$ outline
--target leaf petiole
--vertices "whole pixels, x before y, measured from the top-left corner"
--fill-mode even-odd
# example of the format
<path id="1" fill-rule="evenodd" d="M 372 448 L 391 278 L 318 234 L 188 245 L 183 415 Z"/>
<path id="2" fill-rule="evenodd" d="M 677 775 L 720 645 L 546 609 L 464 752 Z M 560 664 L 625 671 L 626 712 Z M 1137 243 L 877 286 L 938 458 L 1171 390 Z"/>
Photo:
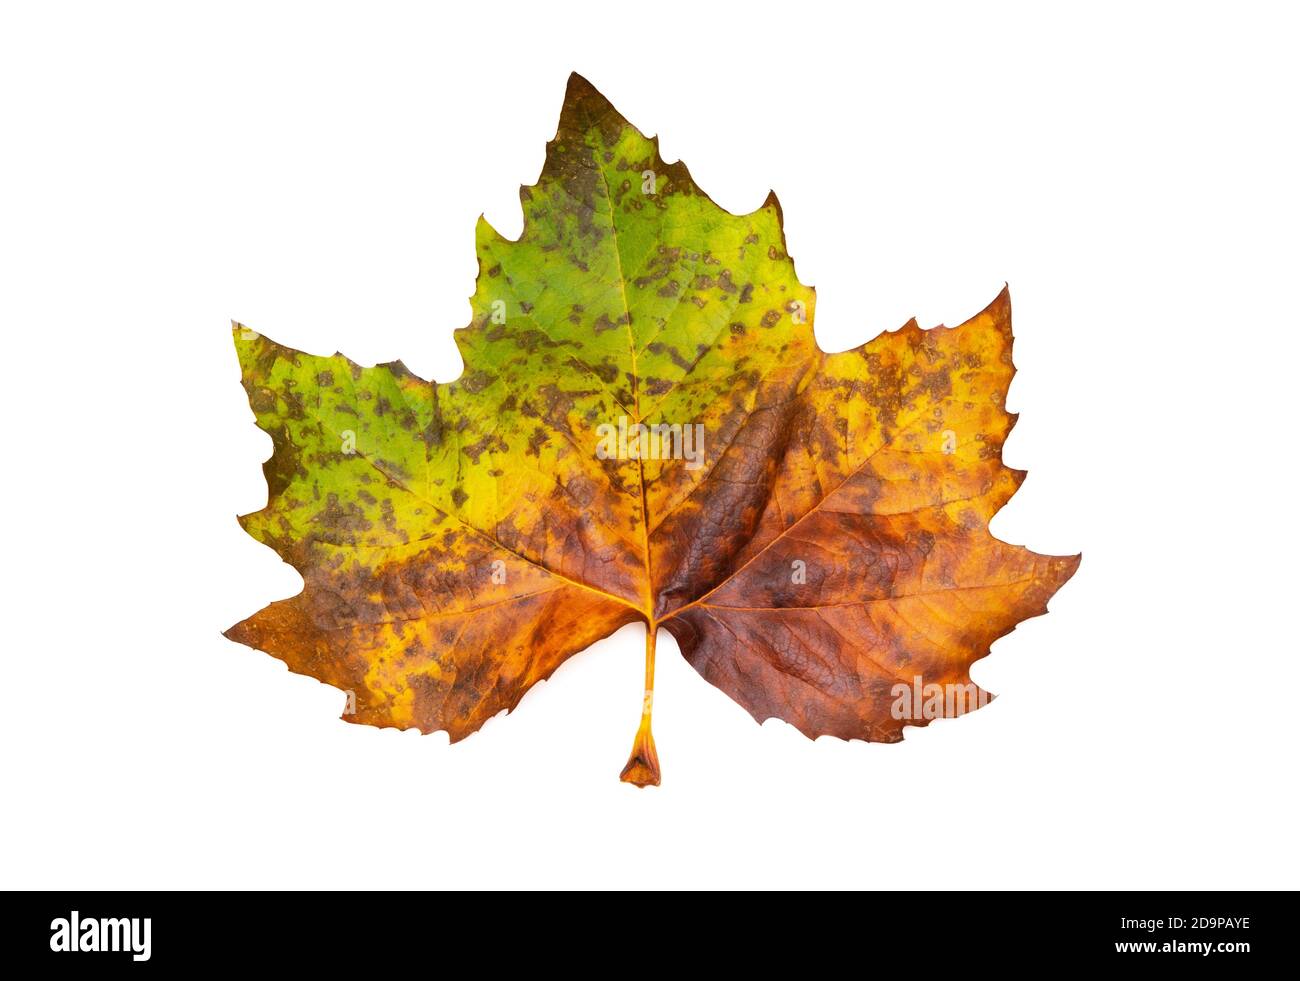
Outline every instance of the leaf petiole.
<path id="1" fill-rule="evenodd" d="M 620 775 L 620 780 L 642 787 L 660 785 L 660 768 L 652 732 L 652 717 L 657 623 L 651 619 L 647 624 L 645 666 L 645 684 L 642 715 L 630 756 Z"/>

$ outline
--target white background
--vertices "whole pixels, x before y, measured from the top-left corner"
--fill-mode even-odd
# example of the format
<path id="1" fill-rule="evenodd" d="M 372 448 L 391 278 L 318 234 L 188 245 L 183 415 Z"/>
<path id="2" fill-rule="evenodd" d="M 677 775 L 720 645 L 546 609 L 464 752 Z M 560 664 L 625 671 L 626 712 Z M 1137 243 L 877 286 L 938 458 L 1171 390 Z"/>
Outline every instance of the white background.
<path id="1" fill-rule="evenodd" d="M 4 598 L 0 880 L 10 887 L 1298 887 L 1295 459 L 1297 451 L 1297 23 L 1282 5 L 893 5 L 873 11 L 803 0 L 782 4 L 447 4 L 395 7 L 6 4 L 0 19 L 0 280 L 3 284 Z M 1009 403 L 1022 414 L 1006 459 L 1031 477 L 992 527 L 1003 539 L 1049 553 L 1084 552 L 1082 568 L 1040 617 L 997 643 L 974 677 L 1001 697 L 978 714 L 912 731 L 900 746 L 808 740 L 778 721 L 762 726 L 692 672 L 663 633 L 655 723 L 665 784 L 645 792 L 617 782 L 641 707 L 642 628 L 628 628 L 573 659 L 518 707 L 463 743 L 341 723 L 344 695 L 220 636 L 220 630 L 301 587 L 299 577 L 234 522 L 266 501 L 260 465 L 271 449 L 247 408 L 228 331 L 232 317 L 293 347 L 371 363 L 396 358 L 443 381 L 461 372 L 450 332 L 467 321 L 478 213 L 510 237 L 521 229 L 517 185 L 534 182 L 572 69 L 583 73 L 727 209 L 750 211 L 775 187 L 801 280 L 819 287 L 817 333 L 824 348 L 841 350 L 906 321 L 960 323 L 1011 283 L 1019 371 Z"/>

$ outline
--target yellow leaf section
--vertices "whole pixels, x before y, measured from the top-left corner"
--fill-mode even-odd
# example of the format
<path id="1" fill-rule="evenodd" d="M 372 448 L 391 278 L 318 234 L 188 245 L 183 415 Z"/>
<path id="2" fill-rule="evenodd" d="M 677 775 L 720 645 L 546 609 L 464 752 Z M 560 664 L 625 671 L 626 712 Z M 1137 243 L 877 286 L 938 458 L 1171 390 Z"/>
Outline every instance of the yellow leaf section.
<path id="1" fill-rule="evenodd" d="M 441 403 L 456 404 L 457 395 L 417 378 L 398 363 L 365 369 L 338 355 L 319 357 L 288 349 L 236 324 L 235 339 L 248 395 L 259 425 L 272 436 L 274 450 L 266 465 L 268 507 L 240 520 L 250 535 L 271 546 L 304 576 L 302 593 L 270 606 L 227 631 L 229 637 L 282 659 L 293 669 L 346 691 L 344 719 L 364 724 L 448 731 L 453 740 L 463 738 L 498 712 L 513 708 L 531 685 L 549 676 L 567 657 L 639 616 L 630 603 L 564 572 L 608 569 L 572 525 L 513 515 L 530 527 L 528 536 L 509 536 L 510 526 L 455 494 L 456 482 L 485 451 L 466 446 Z M 458 475 L 449 446 L 466 462 Z M 547 502 L 529 502 L 541 512 Z"/>

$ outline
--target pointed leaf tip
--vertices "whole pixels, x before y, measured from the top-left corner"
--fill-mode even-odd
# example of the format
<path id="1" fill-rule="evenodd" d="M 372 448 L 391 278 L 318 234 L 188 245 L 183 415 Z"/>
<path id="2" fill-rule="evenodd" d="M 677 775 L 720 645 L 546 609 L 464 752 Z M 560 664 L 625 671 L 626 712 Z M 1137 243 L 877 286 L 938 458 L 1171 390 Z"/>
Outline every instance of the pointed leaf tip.
<path id="1" fill-rule="evenodd" d="M 614 122 L 621 124 L 626 122 L 609 100 L 584 77 L 575 72 L 570 75 L 563 102 L 557 135 L 578 135 L 602 125 L 607 126 Z"/>

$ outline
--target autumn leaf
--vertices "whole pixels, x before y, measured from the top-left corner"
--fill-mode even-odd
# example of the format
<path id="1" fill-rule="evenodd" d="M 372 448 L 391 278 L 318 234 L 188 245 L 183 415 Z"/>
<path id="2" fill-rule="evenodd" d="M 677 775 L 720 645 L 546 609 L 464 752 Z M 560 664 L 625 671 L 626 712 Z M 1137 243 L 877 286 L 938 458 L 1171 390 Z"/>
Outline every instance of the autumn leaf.
<path id="1" fill-rule="evenodd" d="M 697 671 L 760 720 L 782 718 L 806 734 L 896 742 L 904 729 L 984 704 L 969 668 L 1021 620 L 1046 612 L 1046 601 L 1075 570 L 1079 557 L 1047 557 L 996 540 L 987 525 L 1025 477 L 1002 464 L 1002 447 L 1015 419 L 1004 408 L 1012 374 L 1010 305 L 1006 291 L 961 327 L 921 330 L 914 321 L 846 353 L 824 354 L 813 339 L 815 294 L 795 277 L 775 196 L 741 217 L 721 209 L 581 77 L 573 75 L 538 184 L 521 190 L 525 227 L 518 241 L 505 240 L 481 218 L 476 235 L 479 270 L 470 324 L 455 334 L 466 368 L 454 383 L 426 382 L 397 362 L 369 367 L 291 350 L 237 324 L 233 330 L 244 382 L 258 425 L 272 437 L 267 506 L 240 522 L 303 575 L 304 589 L 232 627 L 226 634 L 348 694 L 345 720 L 466 737 L 593 642 L 638 619 L 647 623 L 644 711 L 623 779 L 641 786 L 660 782 L 651 722 L 656 633 L 665 627 Z"/>

